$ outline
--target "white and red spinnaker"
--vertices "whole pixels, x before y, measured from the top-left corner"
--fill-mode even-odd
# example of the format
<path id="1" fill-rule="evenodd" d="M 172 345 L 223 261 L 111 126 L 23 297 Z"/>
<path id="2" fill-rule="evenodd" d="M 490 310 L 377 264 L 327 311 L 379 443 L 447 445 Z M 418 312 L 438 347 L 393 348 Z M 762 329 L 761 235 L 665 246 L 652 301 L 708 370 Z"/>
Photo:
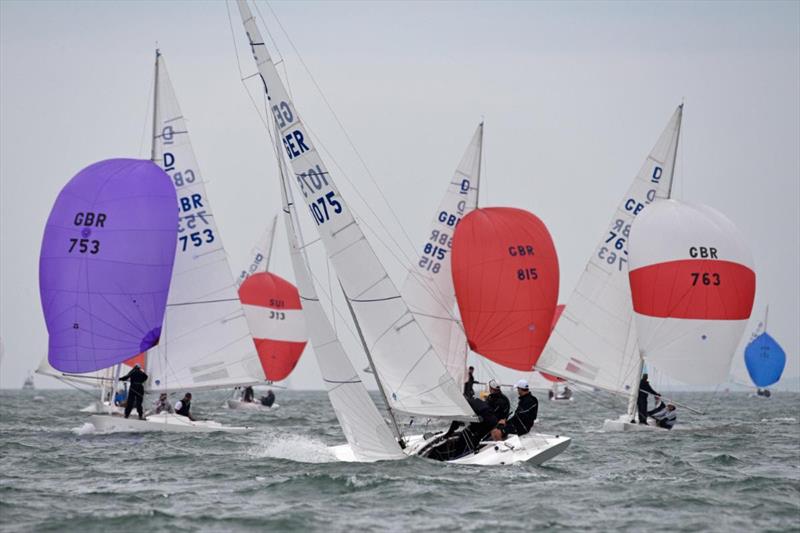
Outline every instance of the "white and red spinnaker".
<path id="1" fill-rule="evenodd" d="M 306 345 L 308 339 L 305 321 L 297 288 L 289 282 L 273 273 L 259 272 L 246 278 L 239 288 L 239 295 L 266 378 L 271 381 L 279 381 L 288 377 L 295 367 Z"/>
<path id="2" fill-rule="evenodd" d="M 629 276 L 640 349 L 647 363 L 685 383 L 698 384 L 720 383 L 728 377 L 730 364 L 751 313 L 754 298 L 756 277 L 751 252 L 739 231 L 727 217 L 709 206 L 662 199 L 654 203 L 638 216 L 631 229 L 629 244 Z"/>

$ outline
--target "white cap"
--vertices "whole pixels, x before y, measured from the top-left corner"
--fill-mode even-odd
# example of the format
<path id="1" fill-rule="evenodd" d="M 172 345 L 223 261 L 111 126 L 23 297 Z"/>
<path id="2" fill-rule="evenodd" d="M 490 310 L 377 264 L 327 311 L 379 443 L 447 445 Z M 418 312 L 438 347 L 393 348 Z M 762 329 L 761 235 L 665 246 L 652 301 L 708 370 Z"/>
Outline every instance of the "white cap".
<path id="1" fill-rule="evenodd" d="M 524 379 L 519 379 L 521 380 L 517 381 L 516 386 L 517 389 L 521 389 L 528 390 L 529 388 L 528 382 Z"/>
<path id="2" fill-rule="evenodd" d="M 489 389 L 500 389 L 500 385 L 498 384 L 496 380 L 492 379 L 488 382 Z"/>

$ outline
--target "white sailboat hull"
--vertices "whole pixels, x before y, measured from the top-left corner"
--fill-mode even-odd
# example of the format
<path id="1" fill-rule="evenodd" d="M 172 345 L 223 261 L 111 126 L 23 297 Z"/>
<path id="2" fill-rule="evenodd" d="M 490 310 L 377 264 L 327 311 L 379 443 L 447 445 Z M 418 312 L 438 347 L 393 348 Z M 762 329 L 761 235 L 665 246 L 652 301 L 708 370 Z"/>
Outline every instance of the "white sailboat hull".
<path id="1" fill-rule="evenodd" d="M 266 406 L 262 404 L 258 401 L 250 402 L 245 402 L 241 400 L 237 399 L 227 399 L 227 405 L 229 409 L 236 409 L 256 411 L 267 411 L 274 410 L 280 407 L 279 404 L 275 403 L 271 406 Z"/>
<path id="2" fill-rule="evenodd" d="M 108 402 L 95 401 L 80 410 L 80 412 L 87 413 L 97 414 L 98 413 L 108 413 L 110 408 L 112 413 L 117 414 L 124 414 L 124 407 L 116 406 L 116 405 L 109 407 Z"/>
<path id="3" fill-rule="evenodd" d="M 665 428 L 661 428 L 655 424 L 652 418 L 648 418 L 648 424 L 640 424 L 638 422 L 632 422 L 629 416 L 625 414 L 614 420 L 608 419 L 605 420 L 603 426 L 603 431 L 608 432 L 619 432 L 642 431 L 669 431 Z"/>
<path id="4" fill-rule="evenodd" d="M 491 466 L 506 465 L 528 462 L 535 465 L 539 465 L 563 452 L 569 446 L 571 439 L 567 437 L 532 433 L 522 436 L 512 435 L 504 441 L 495 441 L 487 443 L 476 453 L 445 462 L 456 464 Z M 432 440 L 438 438 L 438 434 L 427 439 L 420 435 L 406 437 L 407 448 L 403 451 L 409 456 L 416 456 Z M 348 443 L 337 446 L 329 447 L 329 451 L 340 461 L 349 462 L 359 462 Z"/>
<path id="5" fill-rule="evenodd" d="M 98 431 L 105 432 L 180 432 L 205 433 L 216 432 L 243 433 L 253 431 L 253 427 L 240 427 L 226 426 L 214 421 L 191 421 L 186 417 L 169 413 L 160 413 L 147 416 L 144 420 L 139 420 L 136 414 L 127 419 L 118 415 L 96 414 L 89 417 L 89 421 Z"/>

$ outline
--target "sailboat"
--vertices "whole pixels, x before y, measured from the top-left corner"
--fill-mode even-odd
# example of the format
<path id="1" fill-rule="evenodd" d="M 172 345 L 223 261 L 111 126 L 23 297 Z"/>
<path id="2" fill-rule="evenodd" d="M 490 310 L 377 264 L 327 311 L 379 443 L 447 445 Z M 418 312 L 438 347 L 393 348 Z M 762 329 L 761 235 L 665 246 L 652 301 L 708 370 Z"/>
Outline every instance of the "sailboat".
<path id="1" fill-rule="evenodd" d="M 179 213 L 174 266 L 169 283 L 169 291 L 160 342 L 146 353 L 144 366 L 149 378 L 145 385 L 145 392 L 154 394 L 227 388 L 263 383 L 266 377 L 251 337 L 250 329 L 237 293 L 237 288 L 208 197 L 204 181 L 191 146 L 185 119 L 181 111 L 167 72 L 163 57 L 157 49 L 155 67 L 153 124 L 151 158 L 169 177 L 177 197 L 173 207 L 177 206 Z M 91 416 L 90 422 L 100 430 L 163 431 L 218 431 L 241 432 L 251 429 L 244 427 L 227 427 L 212 421 L 190 421 L 185 417 L 163 412 L 150 416 L 144 421 L 100 414 Z"/>
<path id="2" fill-rule="evenodd" d="M 766 388 L 780 381 L 786 362 L 786 356 L 784 351 L 774 338 L 767 332 L 768 316 L 769 307 L 767 307 L 764 320 L 752 337 L 745 350 L 744 357 L 747 370 L 752 382 L 757 388 L 757 392 L 752 396 L 764 398 L 771 398 L 771 392 Z"/>
<path id="3" fill-rule="evenodd" d="M 628 397 L 628 408 L 625 417 L 629 422 L 635 414 L 639 383 L 643 365 L 637 339 L 628 274 L 628 239 L 634 219 L 647 209 L 656 199 L 670 198 L 683 108 L 681 104 L 675 111 L 661 135 L 615 210 L 613 216 L 592 253 L 541 355 L 535 364 L 535 369 L 572 382 Z"/>
<path id="4" fill-rule="evenodd" d="M 719 384 L 728 378 L 731 362 L 752 311 L 756 282 L 752 254 L 741 233 L 730 220 L 717 210 L 705 205 L 667 199 L 656 201 L 638 216 L 631 229 L 629 243 L 629 275 L 638 342 L 642 359 L 662 373 L 688 384 Z M 642 427 L 629 419 L 616 421 L 623 430 Z"/>
<path id="5" fill-rule="evenodd" d="M 276 215 L 261 241 L 254 247 L 248 268 L 242 271 L 243 280 L 239 286 L 238 293 L 268 383 L 281 381 L 289 377 L 300 359 L 308 340 L 306 325 L 297 288 L 288 281 L 275 274 L 268 271 L 275 229 Z M 278 409 L 278 404 L 265 405 L 258 401 L 245 401 L 237 389 L 227 402 L 227 406 L 233 409 L 266 410 Z"/>
<path id="6" fill-rule="evenodd" d="M 348 442 L 331 450 L 339 460 L 365 460 L 364 447 L 355 434 L 371 433 L 372 458 L 400 459 L 405 455 L 418 455 L 436 437 L 403 435 L 395 417 L 400 413 L 433 418 L 474 419 L 474 414 L 461 393 L 461 388 L 448 371 L 412 314 L 366 238 L 318 153 L 277 71 L 246 1 L 237 0 L 239 10 L 273 118 L 273 140 L 281 169 L 285 163 L 282 158 L 286 157 L 293 171 L 293 175 L 316 226 L 327 255 L 337 274 L 338 280 L 389 415 L 389 427 L 382 420 L 376 425 L 375 415 L 377 411 L 351 364 L 347 364 L 339 374 L 344 379 L 333 382 L 329 356 L 341 363 L 347 358 L 316 297 L 297 233 L 299 226 L 291 221 L 295 206 L 287 183 L 288 171 L 282 170 L 282 190 L 295 274 L 304 303 L 313 346 L 334 407 Z M 487 444 L 475 455 L 454 461 L 473 464 L 505 464 L 531 459 L 542 461 L 567 446 L 564 442 L 550 442 L 538 449 L 523 447 L 517 438 L 509 441 Z M 339 386 L 346 386 L 349 393 L 360 395 L 365 401 L 358 405 L 348 405 L 346 413 L 340 413 L 337 407 L 343 404 L 333 394 Z"/>

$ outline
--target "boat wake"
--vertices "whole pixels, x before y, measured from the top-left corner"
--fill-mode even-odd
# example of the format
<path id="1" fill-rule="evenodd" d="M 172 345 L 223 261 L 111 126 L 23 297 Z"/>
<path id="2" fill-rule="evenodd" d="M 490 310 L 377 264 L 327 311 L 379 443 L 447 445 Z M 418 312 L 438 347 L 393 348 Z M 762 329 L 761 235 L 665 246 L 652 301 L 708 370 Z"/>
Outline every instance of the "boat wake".
<path id="1" fill-rule="evenodd" d="M 82 426 L 70 429 L 75 435 L 87 435 L 96 433 L 96 429 L 93 424 L 86 422 Z"/>
<path id="2" fill-rule="evenodd" d="M 320 440 L 308 437 L 291 434 L 278 434 L 267 436 L 263 442 L 250 448 L 246 453 L 252 458 L 272 458 L 283 459 L 305 463 L 319 463 L 338 462 L 334 455 L 330 452 L 327 445 Z"/>

